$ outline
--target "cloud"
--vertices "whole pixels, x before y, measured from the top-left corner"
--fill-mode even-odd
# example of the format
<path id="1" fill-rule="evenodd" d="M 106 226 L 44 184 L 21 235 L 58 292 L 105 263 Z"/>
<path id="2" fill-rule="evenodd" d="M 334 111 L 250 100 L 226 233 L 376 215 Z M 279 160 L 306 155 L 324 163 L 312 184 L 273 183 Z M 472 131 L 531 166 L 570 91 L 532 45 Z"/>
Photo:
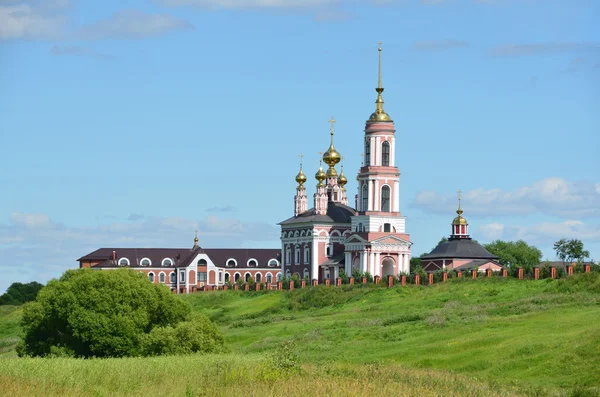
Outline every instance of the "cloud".
<path id="1" fill-rule="evenodd" d="M 562 238 L 573 239 L 579 239 L 585 242 L 596 242 L 600 241 L 600 225 L 589 225 L 579 220 L 568 220 L 561 222 L 546 222 L 535 224 L 531 226 L 511 226 L 495 223 L 482 225 L 478 230 L 478 234 L 490 241 L 497 239 L 503 239 L 512 241 L 521 239 L 533 244 L 543 244 L 550 245 L 554 242 Z"/>
<path id="2" fill-rule="evenodd" d="M 424 51 L 437 51 L 449 49 L 454 48 L 464 47 L 468 45 L 468 43 L 464 41 L 454 40 L 435 40 L 431 41 L 418 41 L 412 44 L 412 48 L 417 50 Z"/>
<path id="3" fill-rule="evenodd" d="M 223 206 L 217 206 L 209 208 L 205 211 L 210 212 L 234 212 L 238 210 L 234 207 L 230 205 L 225 205 Z"/>
<path id="4" fill-rule="evenodd" d="M 167 6 L 173 7 L 188 6 L 192 6 L 206 8 L 240 9 L 255 8 L 273 8 L 277 9 L 290 8 L 304 8 L 339 4 L 341 0 L 155 0 L 152 2 Z"/>
<path id="5" fill-rule="evenodd" d="M 569 182 L 560 178 L 547 178 L 529 185 L 510 191 L 499 189 L 475 189 L 462 194 L 462 206 L 466 214 L 497 216 L 504 215 L 521 215 L 539 213 L 559 216 L 574 219 L 579 219 L 587 217 L 600 216 L 600 183 L 583 182 Z M 428 212 L 444 214 L 451 214 L 456 207 L 456 195 L 443 195 L 434 191 L 422 191 L 417 194 L 410 206 Z"/>
<path id="6" fill-rule="evenodd" d="M 59 13 L 68 7 L 68 1 L 43 1 L 30 4 L 23 2 L 16 2 L 12 4 L 0 5 L 0 40 L 31 39 L 55 39 L 61 37 L 65 32 L 67 25 L 67 20 L 66 16 Z"/>
<path id="7" fill-rule="evenodd" d="M 133 213 L 132 214 L 131 213 L 127 219 L 127 220 L 132 221 L 137 221 L 145 218 L 145 215 L 141 214 Z"/>
<path id="8" fill-rule="evenodd" d="M 113 59 L 114 58 L 110 55 L 98 52 L 88 48 L 79 46 L 65 46 L 55 45 L 51 48 L 50 53 L 55 56 L 67 56 L 88 57 L 105 60 Z"/>
<path id="9" fill-rule="evenodd" d="M 150 14 L 140 10 L 131 9 L 119 11 L 107 18 L 82 27 L 78 31 L 77 36 L 82 39 L 88 40 L 109 39 L 136 38 L 142 38 L 162 34 L 173 31 L 193 29 L 193 25 L 186 21 L 167 14 Z"/>
<path id="10" fill-rule="evenodd" d="M 208 248 L 254 246 L 254 242 L 261 246 L 279 247 L 279 229 L 276 225 L 262 222 L 247 222 L 212 215 L 200 220 L 193 220 L 175 217 L 151 217 L 147 216 L 134 220 L 106 223 L 91 227 L 79 227 L 71 226 L 52 220 L 48 215 L 14 212 L 5 223 L 0 221 L 0 272 L 4 275 L 0 280 L 0 294 L 13 282 L 18 281 L 26 282 L 34 280 L 45 282 L 51 278 L 60 276 L 66 269 L 78 267 L 75 259 L 101 247 L 191 247 L 193 243 L 194 231 L 197 230 L 201 246 Z M 132 214 L 135 219 L 140 214 Z"/>
<path id="11" fill-rule="evenodd" d="M 535 55 L 553 53 L 563 53 L 589 51 L 600 51 L 600 43 L 584 42 L 557 42 L 553 43 L 518 44 L 503 45 L 492 48 L 492 55 L 502 57 Z"/>

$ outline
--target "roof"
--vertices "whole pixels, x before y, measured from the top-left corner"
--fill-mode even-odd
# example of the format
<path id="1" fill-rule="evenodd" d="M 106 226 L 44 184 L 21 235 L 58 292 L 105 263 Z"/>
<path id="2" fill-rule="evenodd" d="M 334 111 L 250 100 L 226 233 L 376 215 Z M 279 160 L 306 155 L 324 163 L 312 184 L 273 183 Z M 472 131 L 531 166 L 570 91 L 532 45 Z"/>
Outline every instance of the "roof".
<path id="1" fill-rule="evenodd" d="M 463 238 L 461 239 L 454 239 L 441 243 L 428 254 L 420 258 L 423 259 L 457 259 L 461 258 L 468 259 L 480 259 L 497 260 L 498 257 L 490 253 L 478 243 L 468 238 Z"/>
<path id="2" fill-rule="evenodd" d="M 215 265 L 219 267 L 226 267 L 226 264 L 229 259 L 234 259 L 237 263 L 236 268 L 242 268 L 255 267 L 247 265 L 249 259 L 255 259 L 258 263 L 258 267 L 268 267 L 268 263 L 271 259 L 275 259 L 281 263 L 281 249 L 226 249 L 205 249 L 204 251 L 210 258 Z"/>
<path id="3" fill-rule="evenodd" d="M 494 260 L 484 259 L 476 259 L 474 260 L 473 260 L 453 268 L 453 270 L 466 270 L 479 269 L 479 267 L 491 262 L 494 264 L 502 267 L 498 262 Z"/>
<path id="4" fill-rule="evenodd" d="M 78 261 L 99 261 L 99 263 L 93 267 L 118 267 L 118 261 L 123 258 L 128 258 L 131 267 L 138 267 L 143 258 L 148 258 L 151 262 L 151 267 L 163 267 L 162 264 L 163 259 L 168 258 L 174 262 L 172 267 L 187 266 L 196 254 L 201 251 L 201 247 L 191 248 L 101 248 L 78 259 Z M 110 260 L 114 250 L 116 254 L 117 261 Z"/>
<path id="5" fill-rule="evenodd" d="M 345 262 L 345 256 L 344 252 L 339 253 L 333 257 L 329 258 L 324 262 L 319 265 L 321 266 L 331 266 L 335 265 L 344 264 Z"/>
<path id="6" fill-rule="evenodd" d="M 351 217 L 357 215 L 357 212 L 351 207 L 338 202 L 328 202 L 327 211 L 325 215 L 319 215 L 315 213 L 315 209 L 312 208 L 296 216 L 290 218 L 279 223 L 280 225 L 284 225 L 300 223 L 351 223 Z"/>

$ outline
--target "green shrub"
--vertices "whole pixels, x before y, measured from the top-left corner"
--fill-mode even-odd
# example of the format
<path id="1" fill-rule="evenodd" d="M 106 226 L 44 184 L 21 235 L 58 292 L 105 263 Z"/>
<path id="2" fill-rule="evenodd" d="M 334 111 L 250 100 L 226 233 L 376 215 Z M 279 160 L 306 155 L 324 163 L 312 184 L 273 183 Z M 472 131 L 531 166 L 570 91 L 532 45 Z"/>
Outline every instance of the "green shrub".
<path id="1" fill-rule="evenodd" d="M 178 324 L 189 319 L 191 311 L 190 306 L 164 286 L 150 283 L 145 275 L 130 269 L 119 269 L 112 271 L 99 271 L 88 269 L 66 271 L 60 279 L 51 281 L 40 292 L 36 300 L 25 305 L 21 322 L 23 337 L 17 348 L 19 356 L 41 356 L 112 357 L 133 356 L 142 354 L 142 342 L 147 334 L 157 327 L 174 327 Z"/>
<path id="2" fill-rule="evenodd" d="M 16 282 L 10 285 L 6 292 L 0 296 L 0 305 L 18 305 L 35 300 L 39 292 L 44 286 L 36 281 L 24 284 L 19 282 Z"/>
<path id="3" fill-rule="evenodd" d="M 293 371 L 297 369 L 299 365 L 298 362 L 299 354 L 297 345 L 292 341 L 287 341 L 280 343 L 276 351 L 271 354 L 270 359 L 271 363 L 274 367 L 280 371 L 285 372 Z"/>

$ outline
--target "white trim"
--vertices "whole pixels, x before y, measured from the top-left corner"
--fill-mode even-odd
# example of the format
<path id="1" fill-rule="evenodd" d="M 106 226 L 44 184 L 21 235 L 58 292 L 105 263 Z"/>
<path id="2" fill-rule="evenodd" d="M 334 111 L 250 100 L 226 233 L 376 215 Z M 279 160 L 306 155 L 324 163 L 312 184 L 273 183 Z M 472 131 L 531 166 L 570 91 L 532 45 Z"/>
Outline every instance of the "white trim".
<path id="1" fill-rule="evenodd" d="M 232 258 L 228 258 L 225 263 L 225 266 L 228 267 L 236 267 L 238 266 L 237 261 L 236 259 Z M 233 261 L 234 262 L 234 266 L 230 266 L 228 265 L 230 261 Z"/>
<path id="2" fill-rule="evenodd" d="M 265 283 L 272 283 L 273 281 L 273 274 L 270 272 L 266 272 L 265 275 Z M 267 281 L 269 275 L 270 277 L 271 275 L 271 280 L 269 281 Z"/>
<path id="3" fill-rule="evenodd" d="M 166 275 L 164 271 L 161 271 L 159 274 L 159 283 L 165 284 L 166 282 Z M 164 276 L 164 281 L 161 281 L 161 275 Z"/>
<path id="4" fill-rule="evenodd" d="M 173 266 L 174 262 L 172 259 L 167 257 L 168 258 L 164 258 L 161 262 L 161 266 L 165 267 L 166 266 Z M 168 265 L 165 264 L 166 261 L 170 261 L 170 264 Z"/>
<path id="5" fill-rule="evenodd" d="M 152 267 L 152 261 L 147 257 L 145 257 L 140 260 L 140 266 L 145 267 Z M 143 265 L 144 260 L 148 260 L 149 264 L 150 265 Z"/>
<path id="6" fill-rule="evenodd" d="M 126 266 L 130 266 L 130 262 L 128 258 L 124 257 L 120 258 L 117 262 L 118 266 Z M 123 262 L 123 260 L 127 262 L 127 264 L 126 265 L 122 265 L 121 262 L 122 260 Z"/>
<path id="7" fill-rule="evenodd" d="M 206 259 L 202 258 L 196 261 L 196 265 L 199 266 L 207 266 L 208 268 L 208 261 Z M 200 264 L 201 261 L 203 261 L 206 263 L 204 264 Z"/>
<path id="8" fill-rule="evenodd" d="M 258 261 L 254 258 L 249 258 L 247 262 L 247 266 L 250 267 L 257 268 L 258 266 Z M 253 266 L 250 265 L 250 261 L 254 261 L 255 265 Z"/>

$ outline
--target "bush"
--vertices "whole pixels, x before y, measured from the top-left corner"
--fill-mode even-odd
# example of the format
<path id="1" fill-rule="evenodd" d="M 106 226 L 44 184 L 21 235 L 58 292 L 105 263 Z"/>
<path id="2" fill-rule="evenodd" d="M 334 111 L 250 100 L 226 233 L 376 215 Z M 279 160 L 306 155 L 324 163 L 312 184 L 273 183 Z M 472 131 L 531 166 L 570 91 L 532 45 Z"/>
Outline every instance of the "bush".
<path id="1" fill-rule="evenodd" d="M 271 362 L 274 367 L 279 370 L 285 372 L 292 371 L 298 368 L 298 360 L 299 356 L 298 349 L 297 345 L 292 341 L 285 341 L 280 344 L 275 352 L 271 354 Z"/>
<path id="2" fill-rule="evenodd" d="M 16 282 L 10 285 L 5 294 L 0 295 L 0 305 L 18 305 L 35 300 L 35 299 L 42 288 L 44 286 L 36 281 L 24 284 L 19 282 Z"/>
<path id="3" fill-rule="evenodd" d="M 156 328 L 174 327 L 190 319 L 191 310 L 188 304 L 173 294 L 164 286 L 150 283 L 144 274 L 128 269 L 119 269 L 112 271 L 100 271 L 88 269 L 66 271 L 60 279 L 51 281 L 40 292 L 35 302 L 28 303 L 24 306 L 21 324 L 23 331 L 23 338 L 16 350 L 19 356 L 44 356 L 109 357 L 135 356 L 143 354 L 146 335 Z M 183 337 L 182 330 L 174 335 Z M 168 331 L 156 331 L 164 332 L 167 337 Z"/>

